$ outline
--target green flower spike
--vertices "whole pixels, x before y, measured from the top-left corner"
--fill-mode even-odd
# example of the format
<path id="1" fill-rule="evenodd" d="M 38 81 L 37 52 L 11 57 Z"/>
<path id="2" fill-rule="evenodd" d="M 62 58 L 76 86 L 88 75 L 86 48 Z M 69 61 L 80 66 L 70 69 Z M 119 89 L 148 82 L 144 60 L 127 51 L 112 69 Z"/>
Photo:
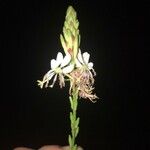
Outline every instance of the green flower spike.
<path id="1" fill-rule="evenodd" d="M 63 34 L 60 34 L 60 38 L 62 46 L 66 54 L 69 53 L 71 55 L 73 63 L 75 63 L 75 60 L 77 56 L 78 51 L 80 44 L 80 36 L 78 26 L 79 28 L 79 21 L 77 19 L 77 14 L 72 6 L 69 6 L 67 10 L 63 29 Z"/>

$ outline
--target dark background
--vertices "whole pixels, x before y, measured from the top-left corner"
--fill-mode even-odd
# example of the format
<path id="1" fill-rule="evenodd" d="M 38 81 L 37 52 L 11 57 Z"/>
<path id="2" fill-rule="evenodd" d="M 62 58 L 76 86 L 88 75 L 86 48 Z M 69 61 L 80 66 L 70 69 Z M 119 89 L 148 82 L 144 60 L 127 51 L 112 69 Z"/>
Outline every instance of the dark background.
<path id="1" fill-rule="evenodd" d="M 21 146 L 31 147 L 35 149 L 47 144 L 52 144 L 67 145 L 67 138 L 70 131 L 69 120 L 69 112 L 70 110 L 68 98 L 68 85 L 65 89 L 60 89 L 57 83 L 53 89 L 45 89 L 41 90 L 37 85 L 36 80 L 41 79 L 46 72 L 50 69 L 50 59 L 55 58 L 58 51 L 63 52 L 59 38 L 63 26 L 66 10 L 68 5 L 72 5 L 78 13 L 78 18 L 80 23 L 81 43 L 82 52 L 88 51 L 91 55 L 91 61 L 94 62 L 94 67 L 97 73 L 95 86 L 95 90 L 100 99 L 94 104 L 87 100 L 79 100 L 78 114 L 81 118 L 80 125 L 80 133 L 76 142 L 87 150 L 131 150 L 144 149 L 148 150 L 149 132 L 148 124 L 149 116 L 148 118 L 149 107 L 147 104 L 148 100 L 147 96 L 148 90 L 145 85 L 146 77 L 144 70 L 149 68 L 145 64 L 148 60 L 148 49 L 144 48 L 145 36 L 145 26 L 146 22 L 149 17 L 145 17 L 145 14 L 149 14 L 148 10 L 149 6 L 147 2 L 119 1 L 80 1 L 76 0 L 72 1 L 24 1 L 16 1 L 0 0 L 1 22 L 1 34 L 2 38 L 1 43 L 1 87 L 0 110 L 0 150 L 12 150 L 14 147 Z"/>

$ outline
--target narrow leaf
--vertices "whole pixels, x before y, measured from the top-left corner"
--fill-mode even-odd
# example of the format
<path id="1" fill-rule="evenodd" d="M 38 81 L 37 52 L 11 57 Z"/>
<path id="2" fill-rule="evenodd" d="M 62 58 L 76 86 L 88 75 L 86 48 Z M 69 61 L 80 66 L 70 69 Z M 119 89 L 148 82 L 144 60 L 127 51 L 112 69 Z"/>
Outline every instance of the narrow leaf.
<path id="1" fill-rule="evenodd" d="M 73 145 L 71 135 L 69 135 L 68 140 L 70 147 L 74 146 Z"/>
<path id="2" fill-rule="evenodd" d="M 80 127 L 76 128 L 75 136 L 76 138 L 79 132 L 79 128 Z"/>
<path id="3" fill-rule="evenodd" d="M 73 103 L 71 95 L 69 98 L 70 99 L 71 109 L 73 109 Z"/>
<path id="4" fill-rule="evenodd" d="M 79 124 L 80 119 L 79 116 L 75 122 L 75 128 L 77 128 Z"/>

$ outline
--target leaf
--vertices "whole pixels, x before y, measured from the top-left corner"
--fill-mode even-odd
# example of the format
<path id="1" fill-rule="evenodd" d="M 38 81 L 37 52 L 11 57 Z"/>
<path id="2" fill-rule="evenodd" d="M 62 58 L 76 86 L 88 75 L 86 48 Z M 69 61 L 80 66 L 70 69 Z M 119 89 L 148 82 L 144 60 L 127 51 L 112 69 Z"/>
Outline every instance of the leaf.
<path id="1" fill-rule="evenodd" d="M 79 33 L 78 39 L 79 41 L 78 42 L 80 47 L 81 37 Z"/>
<path id="2" fill-rule="evenodd" d="M 79 116 L 75 122 L 75 128 L 77 128 L 79 124 L 80 119 Z"/>
<path id="3" fill-rule="evenodd" d="M 77 150 L 77 144 L 75 144 L 73 148 L 73 150 Z"/>
<path id="4" fill-rule="evenodd" d="M 70 112 L 70 116 L 71 124 L 75 124 L 74 123 L 75 120 L 72 112 Z"/>
<path id="5" fill-rule="evenodd" d="M 76 128 L 75 136 L 76 138 L 79 132 L 79 127 Z"/>
<path id="6" fill-rule="evenodd" d="M 69 135 L 68 140 L 70 147 L 74 146 L 73 145 L 71 135 Z"/>
<path id="7" fill-rule="evenodd" d="M 73 109 L 73 103 L 71 95 L 69 98 L 70 100 L 71 109 Z"/>

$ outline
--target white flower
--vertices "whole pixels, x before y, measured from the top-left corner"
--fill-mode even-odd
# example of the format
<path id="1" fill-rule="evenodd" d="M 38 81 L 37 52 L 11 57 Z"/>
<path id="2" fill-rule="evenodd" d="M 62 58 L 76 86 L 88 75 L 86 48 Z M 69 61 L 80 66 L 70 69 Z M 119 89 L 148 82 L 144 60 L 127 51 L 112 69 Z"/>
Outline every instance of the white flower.
<path id="1" fill-rule="evenodd" d="M 76 66 L 77 68 L 86 67 L 90 70 L 93 69 L 93 63 L 91 62 L 89 62 L 90 54 L 88 52 L 84 52 L 81 56 L 81 50 L 79 49 L 78 55 L 76 61 Z"/>
<path id="2" fill-rule="evenodd" d="M 70 94 L 72 90 L 73 92 L 73 88 L 76 87 L 78 90 L 80 98 L 81 97 L 86 99 L 87 98 L 91 100 L 92 102 L 96 102 L 93 100 L 97 98 L 97 97 L 93 92 L 94 86 L 93 88 L 94 82 L 94 77 L 92 77 L 96 75 L 96 73 L 93 68 L 93 63 L 91 62 L 89 62 L 90 56 L 91 55 L 87 52 L 83 52 L 85 53 L 81 54 L 80 48 L 77 56 L 77 57 L 75 61 L 76 67 L 77 68 L 70 73 L 70 74 L 72 81 L 71 79 L 70 90 Z"/>
<path id="3" fill-rule="evenodd" d="M 48 87 L 49 82 L 53 77 L 53 81 L 51 85 L 49 86 L 52 87 L 53 87 L 56 81 L 58 76 L 59 76 L 59 81 L 60 87 L 66 86 L 65 85 L 64 78 L 65 74 L 67 74 L 71 72 L 74 68 L 74 65 L 70 63 L 71 59 L 71 56 L 69 54 L 67 55 L 63 58 L 63 56 L 61 52 L 58 52 L 56 59 L 57 60 L 53 59 L 52 59 L 50 64 L 51 66 L 51 70 L 47 72 L 44 76 L 42 81 L 37 80 L 39 81 L 37 81 L 39 86 L 42 88 L 43 88 L 44 83 L 46 88 L 47 87 Z"/>
<path id="4" fill-rule="evenodd" d="M 96 76 L 96 73 L 93 67 L 94 64 L 91 62 L 89 62 L 90 56 L 91 55 L 87 52 L 83 52 L 85 53 L 81 54 L 81 50 L 79 48 L 79 50 L 75 63 L 76 61 L 76 66 L 80 71 L 81 69 L 82 75 L 83 77 L 87 77 L 91 79 L 92 83 L 94 83 L 94 79 L 93 76 Z"/>

